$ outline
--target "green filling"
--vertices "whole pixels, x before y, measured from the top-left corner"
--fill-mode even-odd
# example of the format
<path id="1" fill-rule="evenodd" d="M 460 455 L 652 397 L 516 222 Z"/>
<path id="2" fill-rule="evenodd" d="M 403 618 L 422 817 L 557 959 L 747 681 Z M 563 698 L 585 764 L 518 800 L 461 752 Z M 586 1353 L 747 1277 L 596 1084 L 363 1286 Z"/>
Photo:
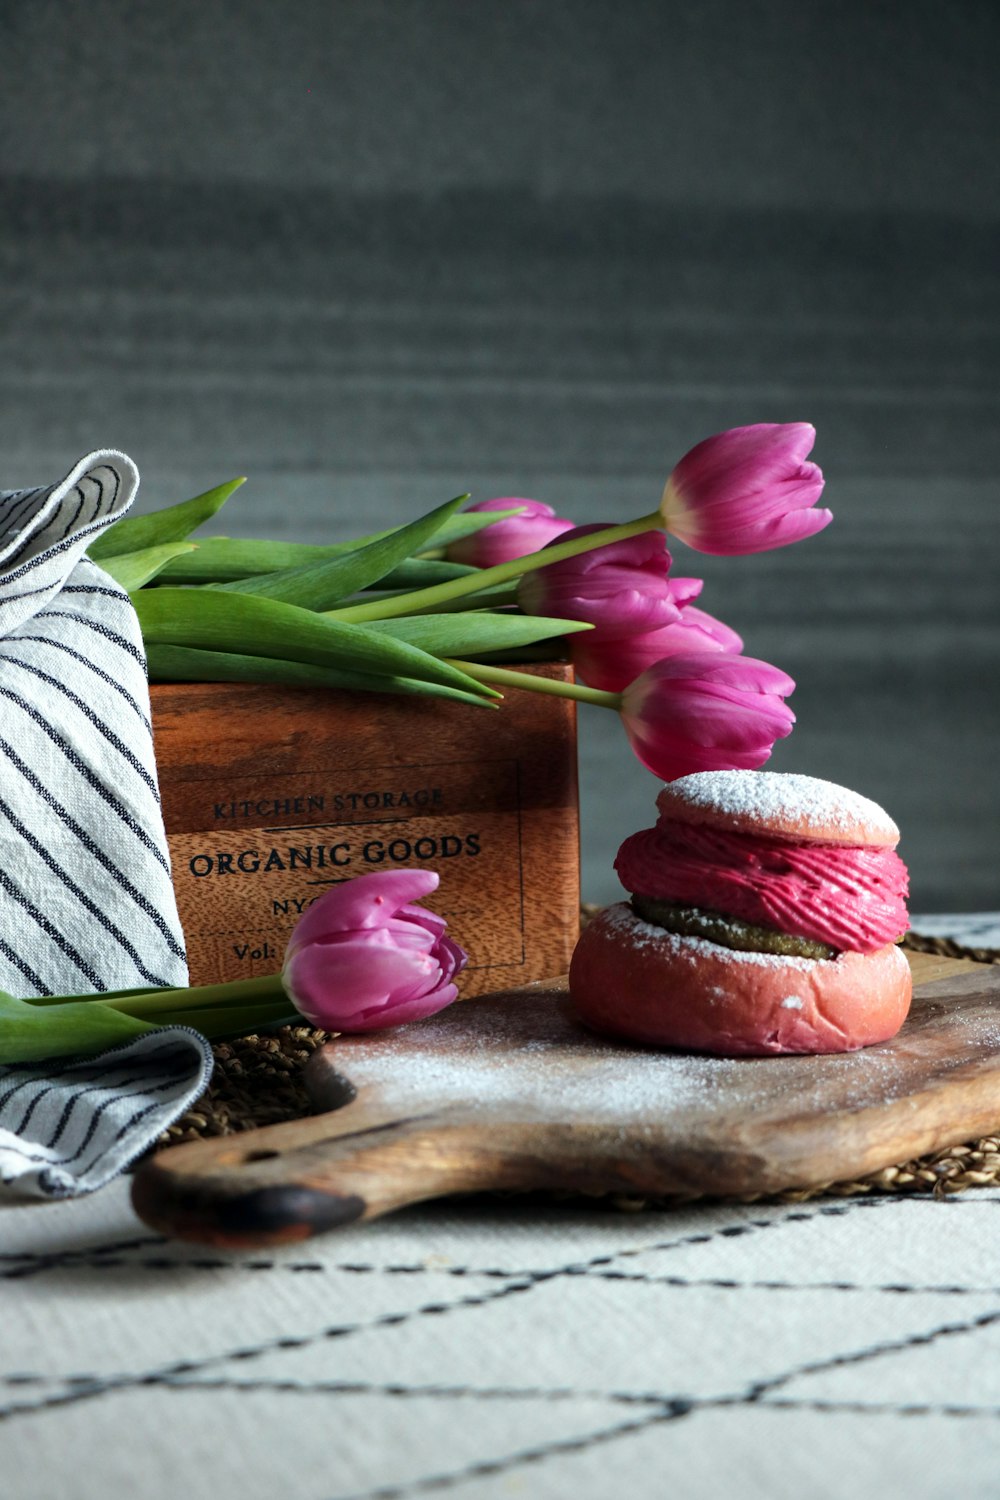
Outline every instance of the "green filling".
<path id="1" fill-rule="evenodd" d="M 830 959 L 836 956 L 837 950 L 822 942 L 750 924 L 718 912 L 691 907 L 683 907 L 640 895 L 632 895 L 631 906 L 641 919 L 677 934 L 703 939 L 734 950 L 759 952 L 812 959 Z"/>

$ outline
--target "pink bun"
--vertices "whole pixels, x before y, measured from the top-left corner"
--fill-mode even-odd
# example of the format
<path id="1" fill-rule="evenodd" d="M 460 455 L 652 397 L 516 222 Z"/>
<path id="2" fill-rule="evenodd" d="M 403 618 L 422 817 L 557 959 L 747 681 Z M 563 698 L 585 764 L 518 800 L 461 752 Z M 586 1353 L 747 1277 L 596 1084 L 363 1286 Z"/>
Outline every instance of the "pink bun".
<path id="1" fill-rule="evenodd" d="M 623 902 L 600 911 L 583 930 L 570 964 L 569 987 L 573 1011 L 584 1024 L 598 1031 L 642 1043 L 729 1056 L 844 1052 L 886 1041 L 898 1031 L 909 1010 L 912 992 L 911 972 L 904 953 L 893 944 L 868 954 L 844 952 L 833 960 L 811 960 L 732 950 L 704 940 L 676 935 L 643 921 Z"/>
<path id="2" fill-rule="evenodd" d="M 898 827 L 879 805 L 851 790 L 821 779 L 800 774 L 739 770 L 695 773 L 666 784 L 656 800 L 663 819 L 733 831 L 800 840 L 870 847 L 895 847 L 900 836 Z"/>

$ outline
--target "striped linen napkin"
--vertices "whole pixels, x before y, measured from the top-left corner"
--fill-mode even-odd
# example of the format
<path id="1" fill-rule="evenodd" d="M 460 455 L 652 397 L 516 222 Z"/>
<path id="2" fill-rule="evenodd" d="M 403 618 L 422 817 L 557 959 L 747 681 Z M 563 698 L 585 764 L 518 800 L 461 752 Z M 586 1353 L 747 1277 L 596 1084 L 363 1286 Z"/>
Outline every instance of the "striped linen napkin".
<path id="1" fill-rule="evenodd" d="M 183 935 L 175 902 L 156 776 L 145 660 L 139 624 L 126 592 L 84 554 L 89 543 L 129 509 L 138 486 L 138 471 L 127 456 L 107 449 L 82 458 L 61 483 L 45 488 L 0 493 L 0 989 L 21 997 L 187 984 Z M 205 1082 L 211 1051 L 194 1032 L 165 1052 L 160 1031 L 100 1060 L 54 1070 L 52 1088 L 28 1111 L 24 1068 L 0 1073 L 0 1181 L 43 1194 L 91 1190 L 139 1152 L 142 1122 L 151 1140 Z M 60 1142 L 78 1144 L 89 1131 L 89 1149 L 56 1172 L 50 1157 L 41 1171 L 37 1151 L 61 1152 Z M 90 1160 L 105 1143 L 111 1170 Z M 181 1083 L 180 1046 L 187 1059 L 188 1088 Z M 125 1154 L 109 1136 L 124 1128 Z M 105 1060 L 114 1085 L 100 1085 Z M 64 1109 L 72 1116 L 53 1143 Z M 108 1105 L 109 1086 L 125 1101 Z M 56 1118 L 42 1101 L 60 1102 Z M 18 1153 L 17 1141 L 28 1141 L 27 1155 Z"/>
<path id="2" fill-rule="evenodd" d="M 169 1124 L 188 1108 L 207 1085 L 214 1060 L 207 1039 L 185 1027 L 165 1027 L 95 1058 L 0 1069 L 0 1183 L 8 1195 L 62 1198 L 95 1191 L 136 1160 Z"/>

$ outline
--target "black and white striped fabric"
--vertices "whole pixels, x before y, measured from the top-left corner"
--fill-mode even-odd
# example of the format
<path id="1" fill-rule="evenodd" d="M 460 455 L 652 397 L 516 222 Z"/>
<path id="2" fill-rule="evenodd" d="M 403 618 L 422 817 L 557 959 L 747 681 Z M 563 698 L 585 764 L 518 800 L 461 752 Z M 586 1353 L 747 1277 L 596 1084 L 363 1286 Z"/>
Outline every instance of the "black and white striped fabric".
<path id="1" fill-rule="evenodd" d="M 45 1065 L 0 1069 L 0 1183 L 8 1194 L 65 1198 L 98 1189 L 134 1161 L 158 1135 L 192 1103 L 209 1081 L 213 1063 L 210 1045 L 197 1033 L 184 1027 L 165 1027 L 96 1058 Z"/>
<path id="2" fill-rule="evenodd" d="M 90 542 L 129 509 L 139 483 L 135 465 L 124 454 L 101 450 L 81 459 L 61 483 L 45 488 L 0 493 L 0 989 L 21 997 L 187 984 L 184 941 L 175 903 L 155 769 L 145 660 L 139 624 L 126 592 L 84 554 Z M 24 1097 L 16 1094 L 10 1111 L 0 1103 L 0 1131 L 18 1135 Z M 28 1163 L 22 1176 L 43 1192 L 56 1178 Z M 176 1059 L 172 1053 L 163 1098 L 175 1083 Z M 90 1078 L 83 1087 L 86 1100 L 97 1098 Z M 190 1064 L 202 1079 L 204 1054 Z M 88 1105 L 82 1100 L 74 1112 L 78 1125 Z M 0 1178 L 13 1174 L 0 1155 Z M 63 1071 L 63 1091 L 77 1074 Z M 105 1137 L 96 1124 L 93 1144 Z"/>

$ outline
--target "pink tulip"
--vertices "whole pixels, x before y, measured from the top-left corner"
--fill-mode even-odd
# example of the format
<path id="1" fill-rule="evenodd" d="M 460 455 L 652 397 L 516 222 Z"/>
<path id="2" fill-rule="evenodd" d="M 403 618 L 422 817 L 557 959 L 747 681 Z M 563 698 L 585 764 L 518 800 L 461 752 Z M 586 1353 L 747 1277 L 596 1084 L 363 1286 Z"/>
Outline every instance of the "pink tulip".
<path id="1" fill-rule="evenodd" d="M 668 576 L 671 560 L 662 531 L 651 530 L 563 560 L 522 576 L 518 588 L 518 602 L 523 613 L 588 622 L 596 628 L 587 634 L 611 638 L 656 629 L 678 618 L 679 611 Z M 559 539 L 565 541 L 605 529 L 600 525 L 586 525 Z M 686 585 L 697 580 L 683 580 Z"/>
<path id="2" fill-rule="evenodd" d="M 717 555 L 749 554 L 784 546 L 819 532 L 833 519 L 830 510 L 814 508 L 825 484 L 820 468 L 806 459 L 815 441 L 815 429 L 808 423 L 760 424 L 730 430 L 704 440 L 689 451 L 674 468 L 665 487 L 660 508 L 666 530 L 696 550 Z"/>
<path id="3" fill-rule="evenodd" d="M 486 500 L 466 507 L 468 512 L 484 512 L 509 509 L 518 506 L 523 507 L 521 514 L 494 523 L 472 535 L 450 544 L 445 550 L 448 560 L 482 568 L 519 558 L 539 550 L 573 527 L 573 522 L 557 516 L 551 505 L 532 499 L 511 497 Z"/>
<path id="4" fill-rule="evenodd" d="M 597 631 L 575 634 L 568 643 L 576 676 L 588 686 L 614 692 L 620 692 L 645 671 L 665 657 L 706 652 L 741 653 L 743 645 L 741 637 L 721 621 L 691 604 L 681 610 L 679 619 L 656 630 L 617 639 L 603 639 Z"/>
<path id="5" fill-rule="evenodd" d="M 468 955 L 446 935 L 444 918 L 406 902 L 426 896 L 439 885 L 439 876 L 431 870 L 402 869 L 366 874 L 329 889 L 300 919 L 292 934 L 285 957 L 281 980 L 292 1003 L 315 1027 L 340 1032 L 368 1031 L 393 1026 L 432 1014 L 457 999 L 457 987 L 452 981 L 465 964 Z"/>
<path id="6" fill-rule="evenodd" d="M 622 694 L 620 712 L 624 726 L 638 759 L 666 782 L 696 771 L 757 768 L 769 758 L 775 740 L 789 735 L 795 720 L 792 712 L 781 700 L 795 688 L 789 676 L 765 662 L 717 651 L 664 658 L 631 683 Z"/>

